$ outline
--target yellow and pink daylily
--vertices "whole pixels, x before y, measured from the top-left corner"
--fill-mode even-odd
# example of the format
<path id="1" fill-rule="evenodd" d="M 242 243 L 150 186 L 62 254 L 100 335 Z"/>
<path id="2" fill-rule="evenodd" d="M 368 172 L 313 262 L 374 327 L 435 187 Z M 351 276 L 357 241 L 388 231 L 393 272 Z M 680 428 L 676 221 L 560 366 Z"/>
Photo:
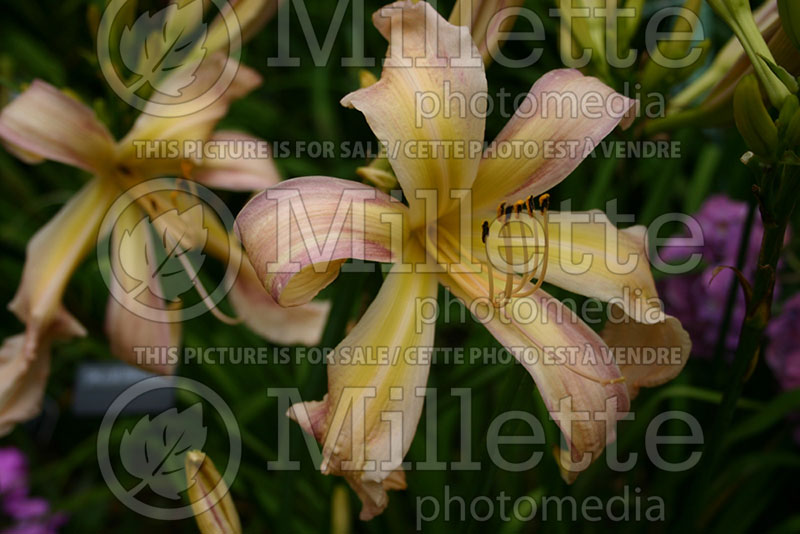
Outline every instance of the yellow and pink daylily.
<path id="1" fill-rule="evenodd" d="M 493 144 L 577 142 L 578 148 L 567 157 L 498 157 L 493 150 L 456 152 L 457 147 L 483 146 L 485 116 L 472 112 L 427 116 L 419 123 L 414 95 L 435 95 L 442 103 L 455 90 L 467 100 L 488 90 L 483 64 L 466 28 L 449 24 L 428 3 L 407 1 L 390 4 L 374 14 L 374 23 L 390 44 L 380 81 L 347 95 L 341 102 L 362 112 L 377 138 L 389 148 L 386 152 L 408 204 L 369 186 L 331 177 L 312 176 L 287 180 L 254 197 L 237 217 L 236 229 L 262 283 L 281 306 L 303 305 L 334 280 L 347 258 L 393 263 L 375 300 L 328 360 L 328 393 L 322 401 L 296 404 L 288 414 L 323 445 L 322 472 L 344 476 L 363 501 L 362 519 L 370 519 L 387 507 L 387 490 L 406 487 L 401 462 L 411 443 L 424 402 L 415 389 L 425 386 L 431 361 L 423 356 L 434 344 L 434 321 L 420 321 L 420 306 L 435 302 L 439 283 L 455 294 L 508 350 L 519 356 L 521 349 L 542 355 L 552 348 L 575 349 L 575 361 L 549 363 L 543 358 L 519 358 L 536 383 L 551 413 L 557 418 L 568 446 L 558 457 L 565 479 L 571 480 L 595 458 L 616 435 L 595 413 L 626 412 L 639 387 L 661 384 L 679 374 L 690 352 L 689 338 L 676 319 L 663 314 L 646 257 L 645 232 L 641 226 L 618 231 L 602 213 L 549 212 L 547 196 L 535 200 L 570 174 L 592 148 L 619 124 L 627 125 L 637 103 L 573 69 L 556 70 L 545 75 L 530 89 L 528 105 L 547 94 L 583 96 L 594 93 L 621 105 L 594 116 L 558 114 L 551 104 L 534 109 L 522 105 Z M 487 253 L 516 236 L 481 229 L 527 216 L 544 230 L 545 245 L 535 268 L 506 273 L 492 267 Z M 610 303 L 627 320 L 608 326 L 602 337 L 541 288 L 542 281 Z M 677 357 L 671 364 L 648 366 L 594 356 L 618 347 L 666 346 L 675 349 Z M 451 156 L 415 151 L 428 144 L 452 146 Z M 524 306 L 539 313 L 524 321 L 513 311 Z M 570 414 L 590 415 L 569 424 Z M 623 267 L 620 258 L 635 259 Z"/>
<path id="2" fill-rule="evenodd" d="M 78 167 L 92 174 L 92 179 L 29 241 L 21 285 L 9 307 L 26 326 L 25 333 L 5 340 L 0 352 L 0 433 L 7 431 L 16 423 L 37 414 L 48 372 L 50 343 L 54 339 L 85 335 L 83 327 L 63 307 L 60 300 L 73 271 L 96 243 L 103 218 L 114 201 L 132 187 L 155 177 L 188 175 L 200 185 L 239 191 L 255 191 L 279 182 L 279 174 L 270 159 L 237 159 L 224 153 L 211 161 L 184 156 L 185 141 L 259 142 L 245 133 L 213 130 L 234 100 L 243 97 L 262 82 L 259 74 L 241 64 L 231 86 L 221 89 L 211 105 L 183 117 L 163 118 L 148 114 L 146 109 L 125 137 L 117 142 L 88 106 L 41 80 L 35 81 L 0 112 L 0 139 L 7 148 L 29 164 L 47 159 Z M 206 217 L 193 226 L 191 218 L 176 216 L 192 207 L 187 196 L 161 191 L 143 196 L 119 217 L 111 231 L 112 257 L 138 273 L 151 273 L 144 250 L 149 245 L 124 236 L 136 235 L 139 240 L 152 238 L 148 232 L 132 233 L 134 226 L 147 214 L 152 222 L 159 221 L 158 235 L 169 235 L 185 249 L 198 245 L 199 234 L 207 234 L 206 249 L 222 261 L 241 261 L 241 270 L 229 296 L 238 315 L 258 334 L 280 343 L 317 344 L 327 317 L 328 303 L 315 302 L 292 311 L 279 306 L 261 288 L 254 271 L 218 218 Z M 129 363 L 137 363 L 134 347 L 175 347 L 180 345 L 180 323 L 168 320 L 169 306 L 156 294 L 146 293 L 149 307 L 162 317 L 143 317 L 130 311 L 132 307 L 124 300 L 137 296 L 123 291 L 108 299 L 105 327 L 114 355 Z M 137 143 L 173 143 L 179 150 L 150 159 L 137 152 Z M 227 57 L 216 55 L 199 67 L 195 75 L 199 79 L 216 76 Z M 160 373 L 172 373 L 174 366 L 165 361 L 142 366 Z"/>

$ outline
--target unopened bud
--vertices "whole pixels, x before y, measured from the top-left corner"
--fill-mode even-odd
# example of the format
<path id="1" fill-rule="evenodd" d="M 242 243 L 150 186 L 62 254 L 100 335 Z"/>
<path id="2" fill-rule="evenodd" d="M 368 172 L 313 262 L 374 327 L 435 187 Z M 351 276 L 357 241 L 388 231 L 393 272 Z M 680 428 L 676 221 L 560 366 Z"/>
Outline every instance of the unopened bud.
<path id="1" fill-rule="evenodd" d="M 737 86 L 734 95 L 734 116 L 737 127 L 748 147 L 757 155 L 763 158 L 772 159 L 778 146 L 778 131 L 764 104 L 757 79 L 751 74 L 743 78 Z"/>
<path id="2" fill-rule="evenodd" d="M 241 534 L 242 530 L 240 521 L 226 484 L 210 459 L 201 451 L 193 450 L 188 452 L 185 461 L 187 481 L 189 485 L 188 494 L 195 517 L 201 534 Z"/>
<path id="3" fill-rule="evenodd" d="M 734 32 L 748 56 L 760 81 L 763 86 L 770 101 L 776 109 L 780 109 L 785 98 L 789 96 L 790 92 L 786 85 L 771 67 L 777 64 L 764 38 L 760 32 L 753 16 L 748 0 L 708 0 L 708 2 L 716 12 Z"/>

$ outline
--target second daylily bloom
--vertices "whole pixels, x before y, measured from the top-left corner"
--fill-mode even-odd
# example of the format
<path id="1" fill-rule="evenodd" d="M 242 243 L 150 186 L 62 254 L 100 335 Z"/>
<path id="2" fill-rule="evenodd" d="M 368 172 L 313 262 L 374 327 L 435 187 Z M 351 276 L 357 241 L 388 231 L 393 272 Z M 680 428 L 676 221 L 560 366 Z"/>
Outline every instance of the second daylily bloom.
<path id="1" fill-rule="evenodd" d="M 483 150 L 485 116 L 465 108 L 421 118 L 414 104 L 421 93 L 442 103 L 456 90 L 470 103 L 487 91 L 486 76 L 467 29 L 449 24 L 428 3 L 394 2 L 374 14 L 374 24 L 391 44 L 380 81 L 346 96 L 341 103 L 360 111 L 383 144 L 408 204 L 368 186 L 330 177 L 307 177 L 284 181 L 252 199 L 237 218 L 236 227 L 259 278 L 278 303 L 288 306 L 304 305 L 335 278 L 347 258 L 394 263 L 373 303 L 328 360 L 328 393 L 322 401 L 293 405 L 288 414 L 323 445 L 323 472 L 343 475 L 363 501 L 362 520 L 378 515 L 388 504 L 387 490 L 406 486 L 401 461 L 411 444 L 424 402 L 417 389 L 426 386 L 435 321 L 424 320 L 421 307 L 435 307 L 439 282 L 453 292 L 530 373 L 565 437 L 567 446 L 558 457 L 566 480 L 571 480 L 614 439 L 614 426 L 601 420 L 602 414 L 626 412 L 639 387 L 659 385 L 680 373 L 691 345 L 678 321 L 663 314 L 646 257 L 645 232 L 641 226 L 618 231 L 602 213 L 550 212 L 545 193 L 572 172 L 592 148 L 634 111 L 635 102 L 575 70 L 556 70 L 542 77 L 489 149 Z M 494 224 L 525 219 L 540 229 L 537 262 L 510 271 L 492 267 L 491 251 L 522 235 L 506 225 L 501 233 L 491 231 Z M 609 324 L 602 337 L 540 287 L 544 281 L 612 304 L 621 324 Z M 669 347 L 674 359 L 663 365 L 647 365 L 601 357 L 616 347 L 636 351 L 645 347 Z M 543 151 L 532 157 L 503 157 L 503 147 L 567 144 L 576 148 L 561 157 L 547 157 Z M 583 102 L 587 98 L 612 103 L 590 117 L 583 108 L 559 109 L 559 101 Z M 566 361 L 547 361 L 547 353 L 567 348 L 574 356 Z"/>
<path id="2" fill-rule="evenodd" d="M 187 173 L 200 184 L 240 191 L 260 190 L 280 180 L 271 160 L 222 157 L 213 160 L 187 157 L 185 140 L 258 143 L 257 139 L 238 132 L 213 132 L 218 121 L 226 114 L 231 102 L 247 94 L 262 81 L 256 72 L 240 64 L 235 80 L 208 107 L 184 117 L 160 118 L 143 112 L 125 138 L 116 142 L 90 108 L 39 79 L 0 112 L 0 140 L 13 152 L 29 163 L 48 159 L 72 165 L 92 173 L 93 177 L 29 243 L 21 285 L 9 307 L 26 325 L 26 333 L 7 339 L 0 350 L 0 426 L 10 425 L 36 414 L 46 380 L 50 339 L 85 335 L 83 328 L 61 305 L 61 297 L 74 270 L 96 243 L 104 216 L 116 199 L 130 188 L 157 176 L 179 176 Z M 230 239 L 223 225 L 216 218 L 192 219 L 190 212 L 176 204 L 181 198 L 168 192 L 155 192 L 136 200 L 122 215 L 111 230 L 112 262 L 119 261 L 127 274 L 141 273 L 139 280 L 148 280 L 154 269 L 143 252 L 153 247 L 151 231 L 135 232 L 137 223 L 148 215 L 154 224 L 158 219 L 157 234 L 187 249 L 196 245 L 194 238 L 207 232 L 208 250 L 226 262 L 232 254 L 243 266 L 231 294 L 231 302 L 242 319 L 261 335 L 282 343 L 317 343 L 327 316 L 328 303 L 314 303 L 293 312 L 277 306 L 265 292 L 252 290 L 259 285 L 253 270 L 234 239 Z M 174 347 L 180 345 L 180 324 L 166 319 L 169 307 L 157 290 L 147 292 L 147 305 L 162 317 L 143 317 L 133 313 L 125 300 L 134 296 L 118 291 L 108 300 L 106 328 L 114 355 L 126 361 L 138 364 L 135 347 Z M 179 147 L 176 152 L 153 157 L 137 152 L 147 143 Z M 215 76 L 225 58 L 218 55 L 198 69 L 196 77 Z M 155 372 L 170 373 L 174 367 L 166 362 L 144 365 Z"/>

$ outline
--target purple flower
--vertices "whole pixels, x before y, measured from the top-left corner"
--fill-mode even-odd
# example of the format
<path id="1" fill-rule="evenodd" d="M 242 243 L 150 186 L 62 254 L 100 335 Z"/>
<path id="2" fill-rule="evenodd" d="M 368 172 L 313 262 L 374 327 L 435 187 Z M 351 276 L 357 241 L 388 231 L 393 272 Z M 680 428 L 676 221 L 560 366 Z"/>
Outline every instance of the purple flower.
<path id="1" fill-rule="evenodd" d="M 0 510 L 13 524 L 4 530 L 0 534 L 57 534 L 59 529 L 66 521 L 66 516 L 62 514 L 53 514 L 49 503 L 46 499 L 29 496 L 27 460 L 22 452 L 15 448 L 10 447 L 0 449 Z"/>
<path id="2" fill-rule="evenodd" d="M 5 496 L 13 494 L 19 494 L 23 495 L 27 494 L 28 489 L 27 474 L 27 463 L 25 457 L 18 449 L 11 447 L 0 448 L 0 495 Z"/>
<path id="3" fill-rule="evenodd" d="M 766 353 L 766 360 L 776 377 L 781 387 L 786 390 L 800 387 L 800 293 L 786 301 L 780 314 L 772 319 L 767 328 L 767 334 L 770 340 Z"/>
<path id="4" fill-rule="evenodd" d="M 694 216 L 703 233 L 703 243 L 699 246 L 684 246 L 675 238 L 667 241 L 667 246 L 661 253 L 662 259 L 673 264 L 684 261 L 692 254 L 701 253 L 703 261 L 702 270 L 666 278 L 659 282 L 659 292 L 663 297 L 667 313 L 677 316 L 693 341 L 693 354 L 709 358 L 714 353 L 726 307 L 729 290 L 734 274 L 726 269 L 714 277 L 713 272 L 716 267 L 722 265 L 734 266 L 737 261 L 741 236 L 748 209 L 746 203 L 733 200 L 724 195 L 714 195 L 705 202 Z M 735 350 L 745 312 L 745 301 L 741 290 L 737 290 L 730 326 L 725 336 L 725 350 L 729 354 Z M 763 231 L 760 217 L 757 213 L 748 245 L 746 260 L 743 270 L 748 278 L 754 271 Z"/>

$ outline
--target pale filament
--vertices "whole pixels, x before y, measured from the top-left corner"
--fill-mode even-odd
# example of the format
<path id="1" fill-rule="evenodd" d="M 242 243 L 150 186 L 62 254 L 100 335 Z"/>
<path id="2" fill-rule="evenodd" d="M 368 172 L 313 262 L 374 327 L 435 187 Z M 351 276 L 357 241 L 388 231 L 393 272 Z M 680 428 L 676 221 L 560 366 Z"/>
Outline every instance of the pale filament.
<path id="1" fill-rule="evenodd" d="M 494 290 L 494 273 L 491 260 L 487 261 L 489 293 L 490 301 L 505 314 L 507 319 L 511 319 L 506 312 L 506 307 L 512 298 L 523 298 L 531 295 L 541 288 L 547 272 L 549 249 L 548 209 L 549 205 L 549 195 L 545 194 L 538 198 L 542 217 L 544 244 L 541 248 L 538 244 L 538 231 L 535 225 L 533 230 L 537 245 L 534 248 L 534 254 L 538 254 L 543 248 L 541 260 L 533 262 L 533 270 L 519 276 L 519 283 L 512 291 L 514 274 L 508 274 L 504 290 L 495 297 Z M 523 208 L 527 208 L 528 216 L 534 217 L 534 205 L 532 196 L 524 201 L 519 201 L 508 207 L 503 203 L 498 208 L 498 219 L 505 216 L 505 223 L 509 222 L 512 215 L 518 220 Z M 601 378 L 564 362 L 565 368 L 583 378 L 604 386 L 620 383 L 627 379 L 623 376 L 611 379 Z M 506 252 L 505 259 L 507 263 L 511 263 L 510 245 L 508 246 L 509 233 L 507 223 L 502 229 L 502 235 L 506 243 Z M 489 233 L 489 222 L 485 220 L 482 224 L 482 240 L 485 245 Z M 540 346 L 525 328 L 519 328 L 520 332 L 535 346 Z M 523 239 L 523 258 L 527 259 L 528 255 L 527 243 Z M 523 289 L 532 282 L 540 269 L 536 283 L 528 290 Z"/>
<path id="2" fill-rule="evenodd" d="M 534 266 L 531 272 L 527 272 L 520 276 L 518 285 L 514 287 L 514 274 L 508 272 L 504 289 L 495 296 L 492 260 L 486 262 L 489 275 L 489 297 L 496 308 L 504 308 L 512 298 L 529 296 L 539 289 L 543 284 L 547 269 L 549 246 L 548 213 L 549 195 L 545 194 L 539 197 L 544 231 L 544 246 L 535 245 L 533 254 L 538 254 L 543 249 L 541 260 L 532 262 Z M 508 241 L 511 236 L 508 228 L 512 215 L 518 221 L 522 210 L 527 209 L 528 217 L 534 217 L 533 197 L 528 197 L 527 201 L 518 201 L 512 206 L 507 206 L 503 202 L 498 208 L 498 218 L 505 218 L 505 224 L 501 230 L 502 236 L 506 240 L 505 261 L 511 263 L 513 255 Z M 488 236 L 489 224 L 487 220 L 482 223 L 482 239 L 485 245 Z M 535 285 L 527 290 L 523 290 L 536 276 L 538 269 L 541 264 L 541 272 Z M 523 257 L 527 259 L 528 253 L 527 243 L 523 241 Z M 538 240 L 538 233 L 534 233 L 534 237 Z M 535 226 L 533 232 L 538 232 Z"/>

